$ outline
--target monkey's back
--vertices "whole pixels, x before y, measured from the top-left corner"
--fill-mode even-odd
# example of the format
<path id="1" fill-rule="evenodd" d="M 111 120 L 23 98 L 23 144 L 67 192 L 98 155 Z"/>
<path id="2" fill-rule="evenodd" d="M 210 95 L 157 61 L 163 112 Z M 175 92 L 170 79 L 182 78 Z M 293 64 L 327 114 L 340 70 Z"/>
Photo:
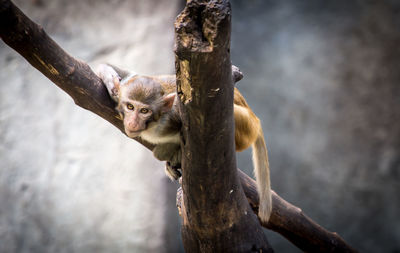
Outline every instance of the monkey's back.
<path id="1" fill-rule="evenodd" d="M 252 144 L 254 143 L 260 133 L 261 129 L 260 121 L 248 105 L 246 101 L 237 88 L 234 88 L 234 107 L 235 129 L 235 142 L 237 151 L 241 151 L 248 148 Z"/>

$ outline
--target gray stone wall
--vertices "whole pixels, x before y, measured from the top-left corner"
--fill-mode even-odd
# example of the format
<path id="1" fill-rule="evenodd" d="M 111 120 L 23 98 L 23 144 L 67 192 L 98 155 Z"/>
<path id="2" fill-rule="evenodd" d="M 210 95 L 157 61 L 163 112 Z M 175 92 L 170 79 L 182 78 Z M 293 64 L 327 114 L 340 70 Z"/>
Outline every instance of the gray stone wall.
<path id="1" fill-rule="evenodd" d="M 68 96 L 27 63 L 24 59 L 4 44 L 0 43 L 0 165 L 0 252 L 161 252 L 177 252 L 179 248 L 179 226 L 175 204 L 175 184 L 169 181 L 164 174 L 164 165 L 152 158 L 152 154 L 137 143 L 129 139 L 113 126 L 97 116 L 76 106 Z M 90 63 L 93 68 L 100 62 L 108 62 L 118 64 L 141 73 L 173 73 L 173 27 L 174 17 L 178 11 L 176 1 L 46 1 L 15 1 L 17 5 L 30 17 L 45 28 L 55 41 L 72 55 Z"/>
<path id="2" fill-rule="evenodd" d="M 395 1 L 312 1 L 233 0 L 232 62 L 241 68 L 246 77 L 237 85 L 262 121 L 269 148 L 273 188 L 284 198 L 303 209 L 307 214 L 327 229 L 338 232 L 347 241 L 362 252 L 400 252 L 400 203 L 397 194 L 400 190 L 400 28 L 399 4 Z M 179 223 L 174 206 L 174 184 L 165 179 L 162 164 L 154 160 L 149 152 L 98 117 L 74 105 L 72 100 L 4 44 L 0 43 L 0 198 L 0 252 L 179 252 Z M 73 55 L 95 65 L 100 62 L 115 63 L 145 74 L 173 73 L 173 22 L 179 8 L 175 1 L 24 1 L 20 0 L 16 3 L 32 18 L 43 26 L 60 45 Z M 301 252 L 279 235 L 266 230 L 275 252 Z M 249 151 L 239 154 L 239 168 L 251 171 Z"/>

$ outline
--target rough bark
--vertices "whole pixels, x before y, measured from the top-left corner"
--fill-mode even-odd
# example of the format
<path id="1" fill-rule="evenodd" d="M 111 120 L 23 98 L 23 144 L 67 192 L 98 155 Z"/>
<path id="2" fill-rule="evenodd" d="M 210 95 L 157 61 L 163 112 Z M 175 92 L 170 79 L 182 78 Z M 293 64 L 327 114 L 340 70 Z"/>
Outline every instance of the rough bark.
<path id="1" fill-rule="evenodd" d="M 227 114 L 231 115 L 232 108 L 227 107 L 211 106 L 197 101 L 201 89 L 205 93 L 200 97 L 210 99 L 213 104 L 215 96 L 223 96 L 222 102 L 231 102 L 231 98 L 229 78 L 231 73 L 229 55 L 225 55 L 229 49 L 223 42 L 211 37 L 212 33 L 208 30 L 214 21 L 211 17 L 203 20 L 210 23 L 198 34 L 203 38 L 201 50 L 193 55 L 190 51 L 183 50 L 179 56 L 187 60 L 178 61 L 177 67 L 180 71 L 187 70 L 179 75 L 181 98 L 191 104 L 185 110 L 191 114 L 197 111 L 196 106 L 211 110 L 211 114 L 224 115 L 216 120 L 223 122 L 219 132 L 211 132 L 213 139 L 207 144 L 201 139 L 193 139 L 200 133 L 189 133 L 189 127 L 194 127 L 192 131 L 206 126 L 209 119 L 199 114 L 193 119 L 186 116 L 184 140 L 198 140 L 208 147 L 212 147 L 223 141 L 231 145 L 224 144 L 220 149 L 228 163 L 221 164 L 219 157 L 206 156 L 202 157 L 204 150 L 196 149 L 199 153 L 185 152 L 184 168 L 188 168 L 184 173 L 184 185 L 185 193 L 189 194 L 194 191 L 199 191 L 203 198 L 196 200 L 187 200 L 188 206 L 181 206 L 180 210 L 185 217 L 186 223 L 192 217 L 196 220 L 192 223 L 199 229 L 192 231 L 192 227 L 188 227 L 188 223 L 184 224 L 184 233 L 188 233 L 188 243 L 207 228 L 204 222 L 208 222 L 207 216 L 221 228 L 226 228 L 226 224 L 233 221 L 235 225 L 225 232 L 212 227 L 214 233 L 221 234 L 220 240 L 229 233 L 243 233 L 248 230 L 248 225 L 253 226 L 258 239 L 267 245 L 264 238 L 259 237 L 258 229 L 259 225 L 255 222 L 249 204 L 257 214 L 258 196 L 254 182 L 239 170 L 238 174 L 230 168 L 235 165 L 232 152 L 233 144 L 231 138 L 232 116 L 228 116 L 227 120 L 222 120 Z M 8 0 L 0 0 L 0 36 L 3 41 L 26 59 L 29 63 L 72 97 L 77 105 L 95 113 L 109 122 L 124 132 L 122 123 L 114 109 L 114 105 L 100 79 L 95 75 L 87 64 L 70 56 L 62 49 L 44 32 L 42 28 L 30 20 L 14 5 Z M 262 225 L 279 233 L 303 250 L 310 252 L 356 252 L 335 233 L 328 232 L 303 214 L 300 209 L 288 203 L 274 193 L 273 198 L 273 212 L 270 222 Z M 203 64 L 208 62 L 210 56 L 215 57 L 212 52 L 206 52 L 211 46 L 225 46 L 225 52 L 219 48 L 216 53 L 218 57 L 222 57 L 222 62 L 214 62 L 215 66 L 224 74 L 216 77 L 216 71 L 209 67 L 197 65 L 190 65 L 187 58 L 192 54 L 193 60 Z M 188 13 L 196 18 L 195 27 L 202 19 L 198 7 Z M 189 86 L 182 85 L 183 80 L 188 77 L 190 72 L 192 87 L 199 91 L 191 93 Z M 194 157 L 194 153 L 197 157 L 199 164 L 196 168 L 185 166 L 187 162 Z M 209 80 L 214 80 L 204 90 L 199 84 L 211 75 Z M 196 212 L 198 204 L 211 209 Z M 194 182 L 193 189 L 185 182 L 192 182 L 198 175 L 200 180 Z M 227 207 L 232 207 L 234 211 L 229 211 L 229 215 L 221 212 Z M 214 214 L 225 216 L 223 220 L 216 220 Z M 221 170 L 209 165 L 214 162 L 221 166 Z M 213 198 L 206 198 L 205 192 L 214 193 Z M 233 206 L 228 203 L 222 205 L 218 202 L 225 203 L 227 199 L 238 206 Z M 214 190 L 210 191 L 209 186 L 216 190 L 221 195 L 215 196 Z M 152 146 L 137 139 L 151 150 Z M 191 38 L 182 43 L 192 44 Z M 248 219 L 251 223 L 240 223 Z M 249 245 L 243 245 L 244 249 L 248 249 Z M 218 89 L 224 89 L 223 95 Z M 229 30 L 221 32 L 230 34 Z M 211 183 L 206 187 L 205 181 Z M 224 183 L 229 183 L 229 187 L 225 186 Z M 225 86 L 219 87 L 220 82 Z M 194 125 L 196 121 L 200 126 Z M 197 245 L 198 240 L 192 244 Z M 188 143 L 183 143 L 186 148 Z M 221 175 L 228 176 L 224 179 Z M 243 196 L 243 190 L 247 200 Z"/>
<path id="2" fill-rule="evenodd" d="M 229 1 L 190 1 L 178 17 L 175 24 L 176 39 L 175 44 L 177 79 L 177 87 L 181 102 L 181 113 L 183 125 L 182 136 L 182 188 L 184 192 L 182 210 L 183 223 L 182 228 L 182 237 L 185 250 L 191 252 L 272 252 L 261 226 L 248 203 L 237 175 L 234 141 L 233 100 L 233 82 L 230 57 L 230 8 Z"/>

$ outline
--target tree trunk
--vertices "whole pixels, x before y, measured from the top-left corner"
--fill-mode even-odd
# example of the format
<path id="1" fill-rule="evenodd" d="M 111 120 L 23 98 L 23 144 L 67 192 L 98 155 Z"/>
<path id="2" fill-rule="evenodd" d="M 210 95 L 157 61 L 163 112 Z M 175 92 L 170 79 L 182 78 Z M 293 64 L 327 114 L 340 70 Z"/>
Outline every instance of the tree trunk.
<path id="1" fill-rule="evenodd" d="M 237 173 L 234 134 L 233 101 L 233 82 L 231 72 L 230 49 L 231 12 L 229 1 L 191 1 L 187 3 L 186 7 L 178 17 L 175 24 L 176 32 L 176 49 L 177 87 L 181 102 L 181 112 L 183 124 L 182 151 L 183 149 L 182 168 L 183 172 L 182 177 L 183 201 L 181 213 L 183 218 L 182 237 L 186 252 L 272 252 L 258 219 L 253 213 L 244 193 Z"/>

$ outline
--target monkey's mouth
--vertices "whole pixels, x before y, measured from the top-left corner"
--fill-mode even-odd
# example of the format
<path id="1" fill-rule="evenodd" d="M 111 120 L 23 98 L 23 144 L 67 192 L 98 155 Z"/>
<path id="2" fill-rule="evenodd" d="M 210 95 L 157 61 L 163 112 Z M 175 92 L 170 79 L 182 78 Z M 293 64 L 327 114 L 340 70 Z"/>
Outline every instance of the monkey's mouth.
<path id="1" fill-rule="evenodd" d="M 134 138 L 139 136 L 141 132 L 142 131 L 134 131 L 126 130 L 127 135 L 131 138 Z"/>

